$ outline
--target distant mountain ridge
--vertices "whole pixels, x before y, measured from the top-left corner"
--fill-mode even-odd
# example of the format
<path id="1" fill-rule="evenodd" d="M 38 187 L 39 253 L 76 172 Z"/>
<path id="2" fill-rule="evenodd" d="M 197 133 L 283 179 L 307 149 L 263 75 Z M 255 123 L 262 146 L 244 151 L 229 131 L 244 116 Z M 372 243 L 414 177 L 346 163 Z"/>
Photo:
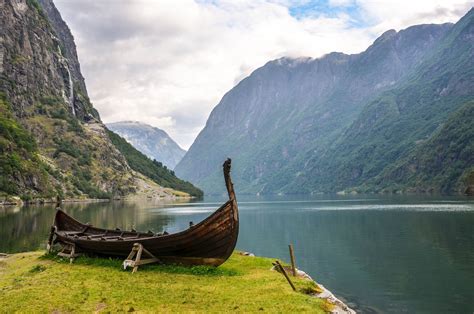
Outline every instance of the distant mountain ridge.
<path id="1" fill-rule="evenodd" d="M 469 173 L 474 171 L 471 158 L 466 157 L 471 150 L 466 151 L 461 155 L 454 155 L 457 166 L 442 177 L 427 173 L 420 173 L 421 169 L 437 169 L 437 166 L 417 167 L 401 166 L 403 160 L 439 133 L 450 116 L 460 117 L 454 113 L 474 98 L 474 42 L 474 14 L 472 8 L 457 24 L 417 25 L 398 32 L 391 30 L 384 33 L 364 52 L 354 55 L 331 53 L 318 59 L 306 58 L 283 58 L 269 62 L 255 71 L 227 93 L 213 110 L 205 126 L 175 170 L 178 175 L 202 187 L 206 193 L 224 192 L 219 188 L 219 161 L 227 157 L 233 157 L 235 183 L 241 193 L 313 193 L 346 191 L 371 192 L 422 191 L 463 192 L 474 184 Z M 459 145 L 471 148 L 473 139 L 466 138 Z M 408 177 L 417 179 L 399 180 Z"/>
<path id="2" fill-rule="evenodd" d="M 186 153 L 164 130 L 136 121 L 123 121 L 119 122 L 109 123 L 105 125 L 111 130 L 123 137 L 137 149 L 146 155 L 150 158 L 161 162 L 169 168 L 173 169 Z"/>

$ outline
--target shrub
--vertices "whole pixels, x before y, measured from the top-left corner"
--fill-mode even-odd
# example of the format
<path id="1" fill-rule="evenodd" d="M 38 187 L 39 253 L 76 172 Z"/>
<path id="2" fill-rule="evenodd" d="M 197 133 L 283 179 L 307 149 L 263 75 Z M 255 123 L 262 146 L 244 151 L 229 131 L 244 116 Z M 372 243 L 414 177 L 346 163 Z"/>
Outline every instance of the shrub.
<path id="1" fill-rule="evenodd" d="M 67 140 L 54 139 L 57 145 L 57 148 L 53 156 L 55 158 L 57 158 L 61 152 L 65 153 L 71 156 L 72 157 L 77 158 L 81 156 L 81 151 L 71 142 Z"/>

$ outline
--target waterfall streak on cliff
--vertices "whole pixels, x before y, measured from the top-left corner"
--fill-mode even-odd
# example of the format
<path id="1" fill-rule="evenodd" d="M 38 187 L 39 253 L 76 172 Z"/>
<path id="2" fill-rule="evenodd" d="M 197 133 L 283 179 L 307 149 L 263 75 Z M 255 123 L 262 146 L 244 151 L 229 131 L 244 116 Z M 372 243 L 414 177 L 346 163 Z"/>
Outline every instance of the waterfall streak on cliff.
<path id="1" fill-rule="evenodd" d="M 69 104 L 73 115 L 76 116 L 76 114 L 74 106 L 74 93 L 72 77 L 69 68 L 67 60 L 62 54 L 60 47 L 59 45 L 58 48 L 59 60 L 66 70 L 68 75 L 69 95 L 67 98 L 66 95 L 64 91 L 63 92 L 63 96 L 64 98 Z"/>

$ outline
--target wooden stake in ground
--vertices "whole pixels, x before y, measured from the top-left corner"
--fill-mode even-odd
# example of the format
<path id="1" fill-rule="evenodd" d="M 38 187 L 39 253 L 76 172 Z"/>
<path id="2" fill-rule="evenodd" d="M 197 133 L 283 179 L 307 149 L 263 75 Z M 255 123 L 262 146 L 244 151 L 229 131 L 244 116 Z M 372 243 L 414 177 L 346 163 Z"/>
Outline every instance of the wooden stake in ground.
<path id="1" fill-rule="evenodd" d="M 290 285 L 295 292 L 296 290 L 296 289 L 294 285 L 289 277 L 286 272 L 282 265 L 278 262 L 280 261 L 275 261 L 274 265 L 280 269 L 282 273 L 285 277 Z"/>
<path id="2" fill-rule="evenodd" d="M 293 275 L 294 276 L 296 277 L 297 274 L 296 269 L 294 253 L 293 249 L 293 245 L 291 244 L 289 244 L 289 249 L 291 261 L 291 263 Z"/>

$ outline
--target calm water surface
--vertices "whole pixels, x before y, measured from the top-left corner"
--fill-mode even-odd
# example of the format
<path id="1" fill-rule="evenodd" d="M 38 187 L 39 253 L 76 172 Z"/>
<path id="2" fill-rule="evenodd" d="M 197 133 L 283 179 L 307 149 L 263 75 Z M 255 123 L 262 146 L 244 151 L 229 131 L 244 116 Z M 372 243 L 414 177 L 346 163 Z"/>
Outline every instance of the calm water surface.
<path id="1" fill-rule="evenodd" d="M 380 197 L 376 196 L 356 197 L 243 197 L 238 197 L 241 220 L 238 249 L 249 251 L 258 255 L 276 257 L 289 262 L 287 244 L 293 242 L 298 266 L 330 289 L 360 312 L 367 313 L 474 313 L 474 199 L 455 197 Z M 189 221 L 198 222 L 213 212 L 225 198 L 207 198 L 202 201 L 160 202 L 155 201 L 102 203 L 65 205 L 64 209 L 78 219 L 99 226 L 114 228 L 176 232 L 187 228 Z M 0 252 L 20 252 L 44 247 L 55 209 L 49 205 L 44 207 L 0 208 Z"/>

